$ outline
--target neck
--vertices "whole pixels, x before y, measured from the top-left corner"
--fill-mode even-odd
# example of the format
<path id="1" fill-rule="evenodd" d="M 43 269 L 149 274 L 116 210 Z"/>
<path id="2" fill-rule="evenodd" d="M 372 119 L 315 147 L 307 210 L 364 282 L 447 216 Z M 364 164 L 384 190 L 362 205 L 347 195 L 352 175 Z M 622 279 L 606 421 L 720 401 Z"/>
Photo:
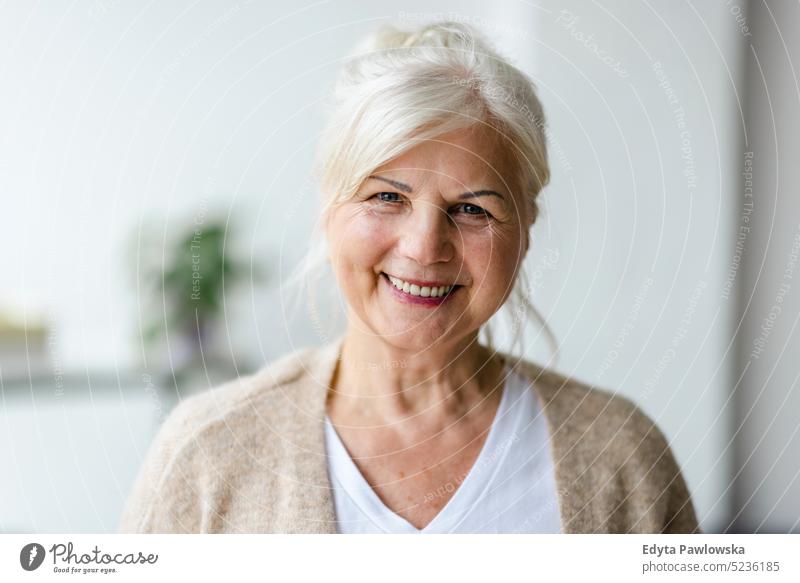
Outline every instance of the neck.
<path id="1" fill-rule="evenodd" d="M 477 342 L 477 333 L 453 343 L 437 345 L 421 351 L 395 346 L 377 336 L 364 333 L 351 326 L 344 336 L 340 361 L 335 372 L 329 395 L 329 408 L 336 407 L 358 412 L 360 417 L 381 423 L 398 422 L 418 414 L 462 417 L 492 394 L 496 395 L 502 380 L 502 360 Z"/>

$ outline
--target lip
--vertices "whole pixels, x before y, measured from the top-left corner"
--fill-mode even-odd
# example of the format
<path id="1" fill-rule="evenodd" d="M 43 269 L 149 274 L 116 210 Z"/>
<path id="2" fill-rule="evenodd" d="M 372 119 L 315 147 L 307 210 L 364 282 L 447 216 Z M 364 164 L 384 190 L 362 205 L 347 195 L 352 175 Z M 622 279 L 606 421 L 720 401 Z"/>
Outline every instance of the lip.
<path id="1" fill-rule="evenodd" d="M 388 274 L 385 272 L 381 272 L 382 275 L 390 275 L 410 284 L 414 284 L 420 287 L 437 287 L 446 286 L 461 287 L 449 282 L 439 282 L 427 280 L 421 280 L 411 279 L 403 277 L 398 276 L 394 274 Z"/>
<path id="2" fill-rule="evenodd" d="M 454 285 L 450 292 L 443 296 L 434 298 L 418 296 L 413 296 L 397 289 L 388 278 L 388 274 L 381 272 L 380 278 L 399 301 L 409 304 L 419 305 L 425 307 L 436 307 L 441 305 L 451 299 L 453 295 L 459 291 L 462 285 Z M 417 280 L 413 280 L 414 284 L 418 285 Z M 409 280 L 403 280 L 411 283 L 413 282 Z M 438 284 L 442 286 L 447 284 Z"/>

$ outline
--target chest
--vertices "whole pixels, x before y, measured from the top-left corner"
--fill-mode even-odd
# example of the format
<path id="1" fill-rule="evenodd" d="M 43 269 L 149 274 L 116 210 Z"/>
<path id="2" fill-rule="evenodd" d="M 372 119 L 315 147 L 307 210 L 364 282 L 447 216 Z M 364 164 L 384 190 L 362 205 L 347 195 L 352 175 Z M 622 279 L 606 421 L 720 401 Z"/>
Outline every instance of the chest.
<path id="1" fill-rule="evenodd" d="M 369 437 L 364 429 L 356 430 L 344 428 L 337 429 L 337 434 L 348 451 L 360 473 L 387 508 L 421 530 L 433 520 L 452 498 L 470 473 L 479 470 L 476 464 L 480 457 L 491 423 L 490 419 L 478 426 L 456 428 L 434 434 L 422 432 L 414 439 L 400 438 L 390 431 L 374 431 Z"/>

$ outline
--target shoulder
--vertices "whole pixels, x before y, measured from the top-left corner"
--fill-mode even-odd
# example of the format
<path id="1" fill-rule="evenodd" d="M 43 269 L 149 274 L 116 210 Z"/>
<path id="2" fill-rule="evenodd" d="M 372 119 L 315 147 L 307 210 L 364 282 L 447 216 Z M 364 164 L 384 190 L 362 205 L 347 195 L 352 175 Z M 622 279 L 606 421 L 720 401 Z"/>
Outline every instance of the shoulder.
<path id="1" fill-rule="evenodd" d="M 599 388 L 528 361 L 519 361 L 519 370 L 528 377 L 541 402 L 549 427 L 555 453 L 563 474 L 570 476 L 570 484 L 594 491 L 588 495 L 596 505 L 599 498 L 605 498 L 607 513 L 626 514 L 626 518 L 618 519 L 617 526 L 623 531 L 631 530 L 691 532 L 697 529 L 696 518 L 687 487 L 667 438 L 656 422 L 631 399 L 603 388 Z M 648 524 L 634 526 L 646 515 Z"/>
<path id="2" fill-rule="evenodd" d="M 518 361 L 519 370 L 531 383 L 548 415 L 557 425 L 551 429 L 560 432 L 560 437 L 571 442 L 591 440 L 600 443 L 613 444 L 618 447 L 636 440 L 647 440 L 663 436 L 653 420 L 629 398 L 606 389 L 597 387 L 529 361 Z"/>
<path id="3" fill-rule="evenodd" d="M 241 377 L 181 400 L 163 422 L 151 444 L 126 502 L 119 528 L 120 532 L 196 532 L 204 530 L 198 510 L 203 504 L 203 497 L 217 490 L 220 476 L 227 480 L 240 474 L 265 445 L 264 432 L 291 433 L 292 409 L 289 402 L 302 395 L 312 381 L 315 366 L 326 347 L 300 349 L 270 362 L 253 374 Z"/>
<path id="4" fill-rule="evenodd" d="M 267 364 L 253 374 L 242 376 L 214 387 L 181 399 L 164 421 L 156 438 L 158 445 L 176 454 L 188 447 L 197 447 L 204 437 L 221 429 L 238 427 L 237 419 L 249 416 L 255 406 L 260 409 L 273 403 L 282 389 L 300 381 L 307 372 L 307 366 L 316 349 L 305 348 L 283 356 Z"/>
<path id="5" fill-rule="evenodd" d="M 217 386 L 182 399 L 171 412 L 161 428 L 165 438 L 187 438 L 215 425 L 229 421 L 231 417 L 244 410 L 271 397 L 283 387 L 287 387 L 303 379 L 309 372 L 309 368 L 319 348 L 303 348 L 282 356 L 270 362 L 253 374 L 242 376 Z"/>

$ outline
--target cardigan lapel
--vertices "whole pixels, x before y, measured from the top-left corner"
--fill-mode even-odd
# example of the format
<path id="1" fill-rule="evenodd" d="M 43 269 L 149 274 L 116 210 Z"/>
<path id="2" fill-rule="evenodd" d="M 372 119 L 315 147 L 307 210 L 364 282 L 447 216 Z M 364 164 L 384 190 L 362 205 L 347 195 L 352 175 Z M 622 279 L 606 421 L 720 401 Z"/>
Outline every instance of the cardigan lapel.
<path id="1" fill-rule="evenodd" d="M 539 402 L 539 409 L 545 417 L 549 438 L 548 448 L 555 470 L 556 492 L 561 523 L 562 532 L 567 534 L 578 532 L 574 512 L 575 506 L 568 501 L 573 500 L 571 490 L 578 476 L 575 456 L 579 452 L 568 445 L 569 428 L 562 412 L 558 410 L 554 398 L 562 387 L 554 386 L 552 374 L 531 362 L 503 352 L 497 353 L 508 363 L 516 367 L 519 374 L 528 379 Z"/>
<path id="2" fill-rule="evenodd" d="M 301 390 L 295 393 L 298 399 L 295 403 L 300 410 L 300 419 L 299 435 L 307 436 L 303 446 L 307 453 L 307 470 L 303 476 L 303 483 L 298 485 L 301 490 L 302 505 L 307 513 L 305 532 L 318 533 L 336 533 L 335 510 L 332 495 L 332 487 L 329 479 L 324 430 L 324 421 L 327 395 L 341 354 L 343 335 L 321 347 L 309 351 L 307 359 L 303 364 L 306 372 L 302 377 Z"/>

